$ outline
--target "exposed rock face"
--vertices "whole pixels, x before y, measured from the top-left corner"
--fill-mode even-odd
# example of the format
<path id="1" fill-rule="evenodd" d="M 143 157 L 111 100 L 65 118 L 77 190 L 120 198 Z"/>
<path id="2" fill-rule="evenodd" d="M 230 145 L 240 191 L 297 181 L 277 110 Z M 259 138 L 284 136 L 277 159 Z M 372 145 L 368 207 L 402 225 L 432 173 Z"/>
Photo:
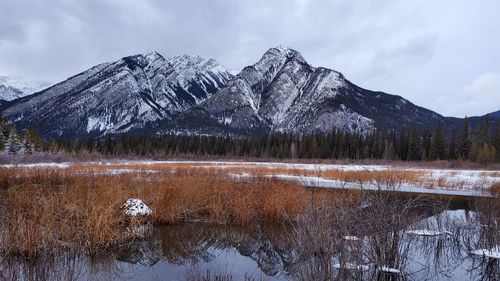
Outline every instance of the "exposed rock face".
<path id="1" fill-rule="evenodd" d="M 215 95 L 203 103 L 188 110 L 166 124 L 161 131 L 188 134 L 192 133 L 209 135 L 218 134 L 250 135 L 257 133 L 267 133 L 272 131 L 298 133 L 317 132 L 329 132 L 334 127 L 345 131 L 366 133 L 377 127 L 396 128 L 414 123 L 421 126 L 433 125 L 443 117 L 438 114 L 414 105 L 410 102 L 398 96 L 389 95 L 381 92 L 374 92 L 360 88 L 348 81 L 341 73 L 323 67 L 311 67 L 297 51 L 282 46 L 278 46 L 267 51 L 257 63 L 244 69 Z"/>
<path id="2" fill-rule="evenodd" d="M 98 136 L 123 132 L 140 131 L 153 134 L 158 133 L 247 136 L 272 132 L 306 133 L 315 132 L 329 132 L 334 128 L 347 132 L 367 133 L 375 129 L 397 129 L 414 124 L 421 128 L 434 126 L 438 120 L 455 126 L 459 121 L 444 117 L 434 112 L 417 106 L 402 97 L 366 90 L 351 83 L 339 72 L 330 69 L 310 66 L 299 52 L 283 46 L 267 50 L 257 63 L 246 67 L 234 77 L 214 60 L 184 55 L 166 59 L 155 52 L 127 57 L 113 63 L 101 64 L 36 94 L 10 102 L 3 114 L 21 129 L 36 127 L 43 137 L 68 136 Z"/>
<path id="3" fill-rule="evenodd" d="M 232 75 L 214 60 L 202 58 L 198 56 L 178 56 L 167 59 L 155 52 L 127 57 L 115 62 L 98 65 L 90 69 L 35 95 L 29 96 L 15 102 L 4 111 L 4 115 L 15 122 L 20 129 L 37 127 L 42 135 L 47 137 L 62 136 L 101 135 L 143 129 L 156 122 L 168 120 L 174 115 L 202 102 L 214 94 L 231 79 Z"/>

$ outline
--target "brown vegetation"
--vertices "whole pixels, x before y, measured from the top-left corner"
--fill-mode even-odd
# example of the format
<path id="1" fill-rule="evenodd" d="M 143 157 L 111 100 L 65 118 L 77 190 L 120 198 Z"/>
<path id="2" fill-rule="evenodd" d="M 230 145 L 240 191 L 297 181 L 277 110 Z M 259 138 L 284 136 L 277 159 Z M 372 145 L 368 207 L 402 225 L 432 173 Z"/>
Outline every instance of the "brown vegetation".
<path id="1" fill-rule="evenodd" d="M 182 170 L 172 173 L 153 173 L 141 172 L 116 175 L 86 173 L 73 169 L 0 169 L 0 181 L 3 187 L 0 191 L 1 203 L 0 212 L 4 212 L 0 232 L 3 254 L 32 256 L 46 250 L 56 250 L 62 248 L 80 248 L 92 253 L 127 241 L 135 237 L 137 233 L 129 230 L 144 222 L 140 219 L 131 221 L 120 210 L 121 205 L 129 198 L 140 198 L 155 211 L 146 219 L 156 224 L 173 223 L 202 220 L 210 223 L 227 224 L 247 224 L 258 221 L 281 222 L 296 217 L 304 208 L 306 200 L 306 190 L 297 184 L 272 179 L 256 178 L 249 180 L 235 180 L 221 173 Z"/>
<path id="2" fill-rule="evenodd" d="M 126 163 L 107 165 L 92 163 L 73 164 L 66 168 L 21 168 L 0 168 L 0 216 L 4 218 L 0 222 L 0 247 L 6 255 L 32 256 L 42 252 L 66 248 L 83 250 L 91 253 L 125 243 L 145 233 L 133 230 L 144 223 L 161 224 L 201 221 L 209 223 L 242 225 L 260 222 L 271 222 L 275 223 L 292 222 L 303 215 L 308 203 L 316 204 L 337 202 L 341 200 L 343 204 L 357 201 L 361 191 L 329 192 L 301 187 L 299 183 L 281 180 L 268 176 L 277 175 L 316 176 L 343 182 L 373 183 L 385 189 L 394 188 L 402 184 L 416 184 L 429 186 L 442 185 L 448 186 L 445 178 L 436 182 L 426 182 L 425 172 L 417 170 L 393 169 L 375 171 L 363 170 L 356 171 L 328 170 L 310 170 L 279 166 L 273 167 L 257 165 L 225 166 L 221 167 L 213 163 L 199 162 L 177 163 L 179 162 L 146 164 Z M 129 198 L 139 198 L 155 211 L 146 218 L 130 219 L 119 208 Z M 500 194 L 498 184 L 490 188 L 494 194 Z M 246 174 L 251 176 L 233 177 Z"/>
<path id="3" fill-rule="evenodd" d="M 500 197 L 500 183 L 496 183 L 491 186 L 490 191 L 494 196 Z"/>

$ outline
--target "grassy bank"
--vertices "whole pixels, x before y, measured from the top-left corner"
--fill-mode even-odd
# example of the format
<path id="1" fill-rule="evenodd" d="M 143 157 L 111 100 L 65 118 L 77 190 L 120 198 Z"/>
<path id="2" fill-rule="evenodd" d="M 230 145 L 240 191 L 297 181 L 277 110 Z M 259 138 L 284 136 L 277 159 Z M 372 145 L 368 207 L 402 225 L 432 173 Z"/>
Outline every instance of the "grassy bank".
<path id="1" fill-rule="evenodd" d="M 297 182 L 281 180 L 267 176 L 281 174 L 301 176 L 317 176 L 349 182 L 377 182 L 384 186 L 396 186 L 402 183 L 418 183 L 423 180 L 422 172 L 411 170 L 350 171 L 328 170 L 314 170 L 260 167 L 219 167 L 205 163 L 174 163 L 160 164 L 154 163 L 149 165 L 129 164 L 106 165 L 92 164 L 74 164 L 65 168 L 23 167 L 0 168 L 0 248 L 5 256 L 20 256 L 31 257 L 64 249 L 69 249 L 90 254 L 122 245 L 148 234 L 140 230 L 145 223 L 155 225 L 189 222 L 202 222 L 218 224 L 245 225 L 263 223 L 296 223 L 309 211 L 312 203 L 316 209 L 337 204 L 336 210 L 344 211 L 357 206 L 361 190 L 347 190 L 333 193 L 326 190 L 304 188 Z M 129 198 L 140 198 L 152 209 L 153 213 L 145 217 L 127 218 L 122 209 L 122 204 Z M 234 177 L 240 175 L 248 174 L 253 176 Z M 498 184 L 494 188 L 498 195 Z"/>
<path id="2" fill-rule="evenodd" d="M 91 253 L 123 243 L 138 236 L 135 231 L 126 231 L 142 224 L 144 219 L 153 224 L 170 224 L 188 221 L 203 221 L 220 224 L 248 224 L 259 221 L 281 222 L 294 219 L 304 208 L 307 198 L 305 189 L 296 184 L 270 179 L 254 178 L 250 180 L 235 180 L 223 174 L 210 171 L 191 171 L 181 170 L 165 173 L 153 173 L 141 172 L 115 175 L 88 173 L 70 169 L 29 169 L 0 169 L 0 180 L 3 187 L 0 191 L 2 220 L 0 236 L 2 244 L 2 251 L 6 255 L 34 256 L 44 251 L 53 251 L 63 248 L 79 249 Z M 154 212 L 146 218 L 126 218 L 120 207 L 128 198 L 141 198 Z"/>

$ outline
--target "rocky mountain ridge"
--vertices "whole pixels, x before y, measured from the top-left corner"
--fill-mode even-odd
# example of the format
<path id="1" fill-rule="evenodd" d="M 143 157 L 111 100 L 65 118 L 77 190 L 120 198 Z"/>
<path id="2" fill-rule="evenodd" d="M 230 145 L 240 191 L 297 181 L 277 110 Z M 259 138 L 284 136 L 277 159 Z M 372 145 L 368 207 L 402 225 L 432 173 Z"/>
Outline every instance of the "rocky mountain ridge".
<path id="1" fill-rule="evenodd" d="M 344 131 L 365 133 L 377 128 L 398 128 L 414 123 L 422 127 L 434 124 L 439 120 L 445 121 L 442 116 L 429 110 L 416 106 L 402 97 L 362 89 L 349 81 L 339 72 L 322 67 L 314 67 L 308 64 L 299 52 L 283 46 L 279 46 L 268 50 L 256 64 L 246 67 L 213 97 L 181 114 L 163 126 L 161 133 L 173 132 L 184 134 L 220 134 L 249 135 L 257 133 L 280 132 L 298 133 L 317 132 L 330 132 L 334 127 Z"/>
<path id="2" fill-rule="evenodd" d="M 37 128 L 43 137 L 67 137 L 98 136 L 128 132 L 138 132 L 148 134 L 185 134 L 246 136 L 279 132 L 298 134 L 318 132 L 329 132 L 334 128 L 347 132 L 369 133 L 375 129 L 399 129 L 414 125 L 420 128 L 432 128 L 440 121 L 447 130 L 461 125 L 461 118 L 444 117 L 437 113 L 418 106 L 399 96 L 364 89 L 347 80 L 341 73 L 327 68 L 311 66 L 300 53 L 285 46 L 277 46 L 266 51 L 256 63 L 246 67 L 235 76 L 215 60 L 185 55 L 166 58 L 156 52 L 125 57 L 115 62 L 100 64 L 36 94 L 17 99 L 3 106 L 5 116 L 21 129 Z M 471 124 L 478 123 L 471 119 Z"/>
<path id="3" fill-rule="evenodd" d="M 185 55 L 167 59 L 155 52 L 126 57 L 112 63 L 100 64 L 34 95 L 19 99 L 9 104 L 4 111 L 4 115 L 22 129 L 37 127 L 42 135 L 48 137 L 62 136 L 101 135 L 132 131 L 146 128 L 156 122 L 163 121 L 202 102 L 214 94 L 231 79 L 232 75 L 214 60 Z"/>

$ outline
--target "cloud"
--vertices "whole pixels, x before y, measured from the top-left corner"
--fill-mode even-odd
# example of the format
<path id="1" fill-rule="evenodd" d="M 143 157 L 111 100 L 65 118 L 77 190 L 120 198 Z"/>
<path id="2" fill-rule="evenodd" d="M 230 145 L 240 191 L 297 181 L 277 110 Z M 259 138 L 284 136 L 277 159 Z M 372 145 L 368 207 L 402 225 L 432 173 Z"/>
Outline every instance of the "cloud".
<path id="1" fill-rule="evenodd" d="M 59 81 L 99 63 L 116 60 L 124 56 L 156 50 L 167 57 L 186 53 L 215 58 L 228 68 L 238 70 L 257 61 L 268 48 L 282 43 L 296 49 L 313 65 L 328 67 L 343 72 L 347 78 L 363 87 L 401 95 L 420 105 L 430 108 L 446 115 L 471 115 L 472 111 L 466 107 L 456 110 L 447 104 L 441 104 L 440 99 L 463 103 L 471 99 L 464 92 L 467 82 L 488 71 L 499 73 L 500 39 L 496 34 L 500 27 L 497 12 L 500 8 L 500 0 L 484 0 L 479 4 L 464 0 L 445 0 L 441 1 L 421 0 L 408 1 L 388 0 L 331 1 L 315 0 L 253 0 L 186 1 L 138 0 L 1 0 L 0 6 L 0 74 L 8 74 L 39 80 Z M 477 107 L 477 111 L 488 109 Z"/>
<path id="2" fill-rule="evenodd" d="M 477 116 L 496 111 L 500 109 L 500 73 L 491 72 L 487 72 L 480 75 L 467 85 L 464 87 L 463 91 L 451 96 L 440 95 L 433 99 L 433 103 L 443 110 L 451 113 L 451 115 L 463 117 L 464 116 Z"/>
<path id="3" fill-rule="evenodd" d="M 486 101 L 500 100 L 500 73 L 489 72 L 483 74 L 478 77 L 469 85 L 465 89 L 465 93 L 467 93 L 468 97 L 475 99 L 486 99 Z"/>

